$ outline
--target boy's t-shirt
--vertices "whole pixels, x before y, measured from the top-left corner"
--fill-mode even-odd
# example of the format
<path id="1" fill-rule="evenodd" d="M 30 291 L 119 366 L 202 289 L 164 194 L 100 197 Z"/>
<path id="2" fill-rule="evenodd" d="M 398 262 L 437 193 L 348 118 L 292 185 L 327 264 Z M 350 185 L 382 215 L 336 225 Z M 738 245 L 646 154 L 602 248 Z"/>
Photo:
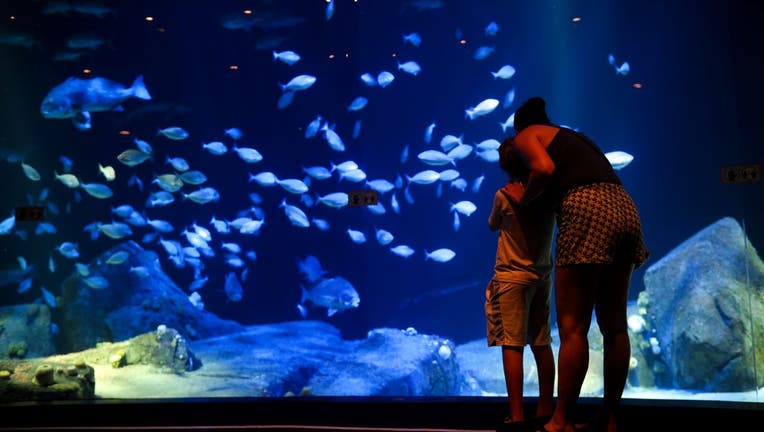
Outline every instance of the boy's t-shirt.
<path id="1" fill-rule="evenodd" d="M 552 209 L 542 201 L 533 203 L 522 207 L 512 204 L 506 195 L 499 189 L 495 195 L 492 210 L 488 220 L 489 227 L 493 231 L 499 230 L 499 234 L 494 271 L 494 279 L 498 281 L 534 284 L 547 280 L 551 276 L 552 266 L 551 247 L 554 233 L 555 219 Z"/>

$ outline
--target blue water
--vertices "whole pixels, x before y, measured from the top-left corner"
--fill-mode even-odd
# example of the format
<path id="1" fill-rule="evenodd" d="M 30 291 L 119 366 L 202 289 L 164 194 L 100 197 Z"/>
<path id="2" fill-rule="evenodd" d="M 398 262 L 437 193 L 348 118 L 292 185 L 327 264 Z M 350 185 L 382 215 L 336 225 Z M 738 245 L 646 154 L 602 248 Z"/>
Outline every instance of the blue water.
<path id="1" fill-rule="evenodd" d="M 693 234 L 725 215 L 745 220 L 754 246 L 763 244 L 756 217 L 761 214 L 758 185 L 722 185 L 719 179 L 720 166 L 755 162 L 759 151 L 753 122 L 761 65 L 744 25 L 746 10 L 734 4 L 720 7 L 709 2 L 603 1 L 443 1 L 335 0 L 335 10 L 328 20 L 325 1 L 117 2 L 102 16 L 70 10 L 68 14 L 44 12 L 54 1 L 3 1 L 0 54 L 3 59 L 0 143 L 4 158 L 18 155 L 43 176 L 37 183 L 25 177 L 16 158 L 3 164 L 2 220 L 18 205 L 38 204 L 43 189 L 61 213 L 46 215 L 58 230 L 55 235 L 2 236 L 2 267 L 13 268 L 21 255 L 38 270 L 31 290 L 18 295 L 14 286 L 2 288 L 0 305 L 39 301 L 41 285 L 58 295 L 61 281 L 73 271 L 73 262 L 53 250 L 63 241 L 77 242 L 83 263 L 120 241 L 103 236 L 93 241 L 82 227 L 94 221 L 111 222 L 111 208 L 127 203 L 151 218 L 171 221 L 176 231 L 162 237 L 186 243 L 179 233 L 194 222 L 211 230 L 216 257 L 202 259 L 209 281 L 200 291 L 207 310 L 248 325 L 298 319 L 302 282 L 296 261 L 313 254 L 330 273 L 348 279 L 359 293 L 361 305 L 327 317 L 325 308 L 309 307 L 308 318 L 329 320 L 349 338 L 360 338 L 376 327 L 413 328 L 463 341 L 484 337 L 483 290 L 492 273 L 496 242 L 486 223 L 495 189 L 506 180 L 496 164 L 471 155 L 452 166 L 430 167 L 416 158 L 422 150 L 437 149 L 444 135 L 462 136 L 466 145 L 507 136 L 500 126 L 527 97 L 546 97 L 552 121 L 578 129 L 593 138 L 604 151 L 625 151 L 635 160 L 617 172 L 639 207 L 652 260 L 634 273 L 631 299 L 642 290 L 643 270 Z M 269 171 L 281 178 L 304 179 L 303 167 L 336 163 L 354 160 L 370 179 L 403 180 L 403 186 L 380 196 L 387 213 L 378 216 L 361 207 L 331 208 L 318 203 L 310 207 L 279 186 L 266 187 L 248 181 L 249 175 Z M 104 77 L 126 86 L 142 74 L 152 100 L 127 99 L 122 111 L 92 112 L 92 129 L 79 131 L 69 119 L 44 119 L 38 110 L 45 94 L 68 78 Z M 202 205 L 181 198 L 167 207 L 145 206 L 154 175 L 172 172 L 166 157 L 183 157 L 220 192 L 221 200 Z M 220 245 L 224 240 L 256 252 L 256 260 L 245 259 L 247 273 L 242 300 L 230 302 L 223 288 L 225 275 L 234 269 L 226 266 Z M 81 200 L 52 176 L 63 154 L 75 162 L 71 170 L 83 181 L 109 184 L 115 196 L 101 201 L 80 191 Z M 444 182 L 440 196 L 436 184 L 411 186 L 412 204 L 404 199 L 405 178 L 425 169 L 441 170 L 454 167 L 468 183 L 464 192 Z M 254 206 L 266 217 L 259 235 L 219 234 L 208 224 L 212 217 L 230 219 Z M 264 160 L 249 165 L 231 152 L 215 157 L 200 146 L 211 141 L 234 142 L 222 132 L 233 126 L 244 132 L 239 145 L 257 148 Z M 154 146 L 155 160 L 129 168 L 115 158 L 138 137 Z M 321 136 L 305 139 L 305 127 L 320 114 L 344 140 L 345 152 L 334 151 Z M 329 231 L 293 226 L 279 205 L 284 198 L 313 217 L 327 220 Z M 141 244 L 159 254 L 163 269 L 184 289 L 195 279 L 192 267 L 176 268 L 156 241 Z M 309 197 L 367 188 L 363 183 L 339 181 L 336 173 L 329 179 L 311 181 Z M 289 106 L 277 108 L 282 85 L 301 73 L 316 77 L 316 84 L 297 93 Z M 72 61 L 54 61 L 72 35 L 84 34 L 99 44 Z M 455 229 L 451 202 L 471 200 L 478 208 Z M 490 97 L 501 101 L 493 113 L 470 120 L 464 111 Z M 396 79 L 386 88 L 366 86 L 359 76 L 390 70 Z M 425 261 L 425 251 L 448 247 L 457 254 L 448 262 Z M 191 136 L 176 142 L 156 133 L 159 128 L 182 126 Z M 250 30 L 224 28 L 221 21 L 231 15 L 253 20 Z M 302 57 L 293 66 L 273 60 L 273 51 L 293 50 Z M 395 235 L 394 243 L 383 247 L 373 237 L 377 227 Z M 416 76 L 397 69 L 397 63 L 412 60 L 422 67 Z M 619 74 L 608 62 L 608 54 L 630 65 L 629 74 Z M 416 250 L 408 259 L 389 252 L 389 248 L 402 243 Z M 510 64 L 517 71 L 510 79 L 495 79 L 490 73 Z M 116 180 L 107 183 L 98 170 L 98 163 L 116 168 Z M 365 232 L 367 243 L 356 244 L 347 236 L 348 227 Z M 361 111 L 347 111 L 348 104 L 359 95 L 370 101 Z M 403 42 L 402 34 L 419 33 L 421 46 Z M 133 174 L 145 183 L 143 192 L 126 183 Z M 494 49 L 485 59 L 475 59 L 475 51 L 482 46 Z M 134 227 L 132 239 L 138 241 L 152 228 Z M 424 142 L 425 129 L 435 121 L 432 143 Z M 389 205 L 393 192 L 401 206 L 399 215 Z M 358 138 L 351 138 L 356 121 L 362 122 Z M 481 187 L 473 193 L 473 181 L 484 175 Z M 51 255 L 57 266 L 54 273 L 47 269 Z M 252 203 L 250 193 L 258 193 L 263 202 Z M 505 107 L 508 92 L 514 91 L 514 101 Z M 408 160 L 401 162 L 403 148 L 408 148 Z M 16 230 L 35 229 L 17 222 Z M 495 22 L 496 35 L 485 32 Z M 185 194 L 197 188 L 185 184 Z"/>

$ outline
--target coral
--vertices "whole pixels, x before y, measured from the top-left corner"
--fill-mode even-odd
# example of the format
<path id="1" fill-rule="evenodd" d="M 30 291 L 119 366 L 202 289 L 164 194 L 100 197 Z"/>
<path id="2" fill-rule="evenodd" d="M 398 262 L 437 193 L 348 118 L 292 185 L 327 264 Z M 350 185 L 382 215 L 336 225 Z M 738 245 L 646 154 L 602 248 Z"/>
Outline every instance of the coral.
<path id="1" fill-rule="evenodd" d="M 43 364 L 38 366 L 35 372 L 33 380 L 34 383 L 40 386 L 47 387 L 55 384 L 55 369 L 51 365 Z"/>
<path id="2" fill-rule="evenodd" d="M 124 349 L 120 349 L 110 355 L 108 360 L 113 368 L 119 368 L 125 366 L 127 363 L 127 351 Z"/>
<path id="3" fill-rule="evenodd" d="M 27 351 L 27 345 L 25 341 L 19 341 L 21 342 L 11 343 L 8 346 L 8 358 L 25 358 Z"/>

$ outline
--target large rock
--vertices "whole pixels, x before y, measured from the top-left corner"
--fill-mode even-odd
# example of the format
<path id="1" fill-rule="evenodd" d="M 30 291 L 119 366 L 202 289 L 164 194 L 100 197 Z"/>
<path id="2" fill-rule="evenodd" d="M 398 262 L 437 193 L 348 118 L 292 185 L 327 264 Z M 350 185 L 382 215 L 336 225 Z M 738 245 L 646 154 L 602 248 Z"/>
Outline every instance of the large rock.
<path id="1" fill-rule="evenodd" d="M 323 365 L 310 379 L 308 385 L 315 394 L 355 396 L 444 396 L 458 394 L 461 386 L 458 364 L 453 353 L 455 347 L 452 341 L 437 336 L 416 334 L 415 332 L 389 328 L 381 328 L 370 331 L 366 339 L 354 345 L 349 353 Z"/>
<path id="2" fill-rule="evenodd" d="M 656 338 L 650 347 L 668 368 L 666 385 L 676 388 L 703 391 L 723 392 L 752 390 L 764 386 L 764 374 L 755 372 L 764 369 L 764 321 L 758 318 L 764 316 L 764 264 L 735 219 L 726 217 L 705 228 L 678 246 L 662 259 L 646 270 L 644 280 L 647 294 L 645 304 L 648 327 L 655 330 L 650 337 Z"/>
<path id="3" fill-rule="evenodd" d="M 60 352 L 78 351 L 92 347 L 101 342 L 122 341 L 153 330 L 160 324 L 175 329 L 189 340 L 206 338 L 241 331 L 245 328 L 237 322 L 222 319 L 213 314 L 197 308 L 190 301 L 187 294 L 176 285 L 162 270 L 155 252 L 142 249 L 136 242 L 128 241 L 106 251 L 89 263 L 90 274 L 83 276 L 76 272 L 64 281 L 59 307 L 60 311 Z M 107 264 L 108 258 L 121 251 L 128 252 L 127 260 L 118 264 Z M 94 276 L 101 276 L 108 282 L 108 286 L 102 287 L 94 283 Z"/>

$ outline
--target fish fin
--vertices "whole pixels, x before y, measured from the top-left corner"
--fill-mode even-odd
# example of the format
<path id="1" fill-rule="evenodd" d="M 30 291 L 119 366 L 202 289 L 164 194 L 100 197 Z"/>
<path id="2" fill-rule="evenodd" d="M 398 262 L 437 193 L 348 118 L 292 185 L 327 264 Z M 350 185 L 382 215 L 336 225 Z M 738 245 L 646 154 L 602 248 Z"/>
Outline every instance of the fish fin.
<path id="1" fill-rule="evenodd" d="M 151 97 L 144 83 L 142 75 L 139 75 L 132 84 L 131 88 L 133 96 L 137 98 L 147 100 L 151 100 Z"/>
<path id="2" fill-rule="evenodd" d="M 307 309 L 301 304 L 297 304 L 297 308 L 302 318 L 306 318 L 307 314 Z"/>
<path id="3" fill-rule="evenodd" d="M 77 112 L 72 119 L 72 121 L 75 127 L 79 130 L 88 130 L 92 128 L 90 112 L 85 111 Z"/>
<path id="4" fill-rule="evenodd" d="M 329 308 L 331 309 L 327 309 L 327 317 L 330 317 L 334 315 L 337 311 L 337 309 Z"/>
<path id="5" fill-rule="evenodd" d="M 113 108 L 113 111 L 118 112 L 123 112 L 125 111 L 123 106 L 122 105 L 118 105 Z"/>

